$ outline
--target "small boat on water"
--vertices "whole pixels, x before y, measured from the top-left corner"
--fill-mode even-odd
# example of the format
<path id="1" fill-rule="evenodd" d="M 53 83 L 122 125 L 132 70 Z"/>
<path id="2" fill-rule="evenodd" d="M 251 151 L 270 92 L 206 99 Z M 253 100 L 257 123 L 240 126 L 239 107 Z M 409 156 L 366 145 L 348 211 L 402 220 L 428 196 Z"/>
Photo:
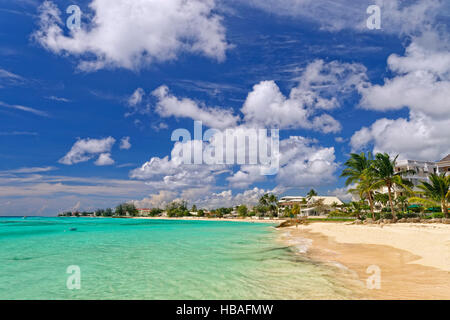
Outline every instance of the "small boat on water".
<path id="1" fill-rule="evenodd" d="M 73 227 L 68 230 L 70 231 L 78 231 L 76 230 L 78 229 Z"/>

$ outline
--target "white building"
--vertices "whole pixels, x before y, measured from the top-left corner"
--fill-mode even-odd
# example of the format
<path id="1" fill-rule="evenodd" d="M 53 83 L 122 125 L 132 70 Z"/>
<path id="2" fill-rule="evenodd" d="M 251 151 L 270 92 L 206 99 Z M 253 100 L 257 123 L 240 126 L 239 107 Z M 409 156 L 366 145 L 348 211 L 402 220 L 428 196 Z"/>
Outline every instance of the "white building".
<path id="1" fill-rule="evenodd" d="M 425 161 L 407 160 L 398 160 L 396 164 L 395 171 L 398 172 L 406 170 L 412 170 L 416 173 L 406 174 L 403 178 L 413 183 L 414 187 L 418 185 L 422 182 L 429 180 L 428 176 L 432 173 L 438 173 L 438 166 L 436 162 Z"/>
<path id="2" fill-rule="evenodd" d="M 307 197 L 299 196 L 287 196 L 280 198 L 278 205 L 279 207 L 279 214 L 283 212 L 284 208 L 288 207 L 290 210 L 294 205 L 298 204 L 300 208 L 300 216 L 316 216 L 321 214 L 325 212 L 318 212 L 314 204 L 318 201 L 322 201 L 322 204 L 328 208 L 324 211 L 330 211 L 334 205 L 343 205 L 343 202 L 338 198 L 334 196 L 314 196 L 308 199 Z"/>
<path id="3" fill-rule="evenodd" d="M 450 175 L 450 154 L 438 162 L 437 161 L 438 170 L 437 174 L 438 173 L 446 172 L 446 175 Z"/>
<path id="4" fill-rule="evenodd" d="M 283 206 L 290 205 L 299 204 L 305 203 L 307 202 L 307 198 L 302 196 L 286 196 L 279 199 L 279 205 L 285 205 Z"/>
<path id="5" fill-rule="evenodd" d="M 448 175 L 450 175 L 450 155 L 448 155 L 438 162 L 429 161 L 411 160 L 398 160 L 395 167 L 395 171 L 398 172 L 406 170 L 411 170 L 415 173 L 409 173 L 401 177 L 413 184 L 413 191 L 421 191 L 416 187 L 423 182 L 429 182 L 429 175 L 433 173 L 436 174 L 440 174 L 444 172 Z M 394 188 L 394 197 L 405 195 L 401 188 Z M 383 193 L 387 193 L 388 191 L 386 187 L 384 187 L 376 191 Z M 357 201 L 360 199 L 358 194 L 353 194 L 354 200 Z"/>

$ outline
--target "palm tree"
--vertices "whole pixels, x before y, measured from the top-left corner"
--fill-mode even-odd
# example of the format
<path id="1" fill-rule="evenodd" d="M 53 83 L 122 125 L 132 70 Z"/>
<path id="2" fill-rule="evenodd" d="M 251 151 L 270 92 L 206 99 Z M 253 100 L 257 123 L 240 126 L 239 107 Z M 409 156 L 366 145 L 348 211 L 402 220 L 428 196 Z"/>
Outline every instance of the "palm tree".
<path id="1" fill-rule="evenodd" d="M 371 189 L 379 189 L 383 187 L 387 187 L 389 199 L 389 202 L 394 222 L 397 220 L 393 203 L 392 195 L 392 191 L 395 186 L 400 187 L 411 193 L 412 193 L 407 182 L 402 179 L 402 176 L 409 173 L 414 175 L 415 171 L 411 170 L 407 170 L 395 171 L 396 162 L 398 155 L 392 160 L 387 153 L 382 154 L 378 153 L 375 159 L 372 163 L 370 171 L 372 171 L 374 179 L 374 183 L 372 184 Z"/>
<path id="2" fill-rule="evenodd" d="M 360 202 L 352 201 L 350 204 L 352 210 L 356 215 L 357 219 L 360 219 L 360 215 L 362 207 L 361 205 L 362 203 Z"/>
<path id="3" fill-rule="evenodd" d="M 294 204 L 293 208 L 292 209 L 292 215 L 293 213 L 294 217 L 297 217 L 298 213 L 299 215 L 301 211 L 300 208 L 300 206 L 298 204 Z"/>
<path id="4" fill-rule="evenodd" d="M 387 194 L 381 193 L 375 193 L 374 196 L 374 201 L 378 203 L 380 203 L 383 208 L 386 207 L 386 206 L 389 201 L 389 196 Z"/>
<path id="5" fill-rule="evenodd" d="M 402 211 L 404 212 L 405 210 L 405 208 L 408 204 L 408 198 L 405 196 L 398 196 L 396 200 L 396 203 L 401 206 Z"/>
<path id="6" fill-rule="evenodd" d="M 306 196 L 309 201 L 313 196 L 317 196 L 318 195 L 316 191 L 313 189 L 311 189 Z"/>
<path id="7" fill-rule="evenodd" d="M 278 199 L 274 194 L 270 194 L 268 198 L 269 205 L 269 209 L 272 213 L 272 215 L 275 215 L 275 212 L 277 212 L 278 206 Z"/>
<path id="8" fill-rule="evenodd" d="M 338 210 L 336 209 L 340 206 L 339 205 L 338 203 L 334 201 L 331 205 L 331 206 L 334 210 Z"/>
<path id="9" fill-rule="evenodd" d="M 450 199 L 450 176 L 445 176 L 445 173 L 439 174 L 441 175 L 433 174 L 429 175 L 430 183 L 424 181 L 420 185 L 416 186 L 423 191 L 418 193 L 426 197 L 425 199 L 418 197 L 413 197 L 408 200 L 411 202 L 416 202 L 434 206 L 440 206 L 442 211 L 447 219 L 449 217 L 448 212 L 449 203 Z"/>
<path id="10" fill-rule="evenodd" d="M 271 214 L 272 215 L 274 215 L 277 210 L 277 205 L 278 201 L 277 197 L 273 194 L 265 194 L 259 199 L 259 203 L 261 207 L 265 207 Z"/>
<path id="11" fill-rule="evenodd" d="M 365 198 L 369 201 L 372 218 L 375 219 L 373 200 L 373 195 L 372 186 L 374 182 L 372 171 L 370 170 L 373 159 L 372 153 L 368 151 L 367 155 L 363 152 L 359 154 L 352 153 L 350 159 L 346 161 L 344 165 L 346 166 L 341 175 L 341 177 L 347 177 L 346 186 L 350 185 L 354 183 L 359 182 L 356 188 L 349 190 L 351 192 L 358 192 L 361 198 Z"/>

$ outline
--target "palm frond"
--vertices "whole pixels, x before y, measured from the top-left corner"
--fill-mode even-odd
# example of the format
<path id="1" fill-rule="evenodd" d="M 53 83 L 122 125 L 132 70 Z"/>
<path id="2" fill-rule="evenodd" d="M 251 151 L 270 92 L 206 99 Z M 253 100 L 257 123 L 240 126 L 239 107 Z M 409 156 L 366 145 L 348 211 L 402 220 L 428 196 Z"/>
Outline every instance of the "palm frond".
<path id="1" fill-rule="evenodd" d="M 436 201 L 428 199 L 426 199 L 418 197 L 412 197 L 408 199 L 408 202 L 413 203 L 418 203 L 430 206 L 440 206 L 440 203 Z"/>

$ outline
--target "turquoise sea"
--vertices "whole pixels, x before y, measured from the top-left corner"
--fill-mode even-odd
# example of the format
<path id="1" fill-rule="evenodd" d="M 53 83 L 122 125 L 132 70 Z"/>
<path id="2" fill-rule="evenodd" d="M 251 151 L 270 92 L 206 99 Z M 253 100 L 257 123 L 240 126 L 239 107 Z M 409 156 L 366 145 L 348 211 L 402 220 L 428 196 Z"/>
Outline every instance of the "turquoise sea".
<path id="1" fill-rule="evenodd" d="M 40 218 L 0 218 L 0 299 L 301 299 L 344 298 L 351 297 L 354 293 L 343 285 L 329 267 L 313 262 L 277 240 L 278 232 L 271 225 L 260 223 L 232 222 L 93 218 Z M 80 289 L 68 289 L 67 281 L 71 274 L 67 273 L 68 266 L 78 266 L 80 271 Z"/>

